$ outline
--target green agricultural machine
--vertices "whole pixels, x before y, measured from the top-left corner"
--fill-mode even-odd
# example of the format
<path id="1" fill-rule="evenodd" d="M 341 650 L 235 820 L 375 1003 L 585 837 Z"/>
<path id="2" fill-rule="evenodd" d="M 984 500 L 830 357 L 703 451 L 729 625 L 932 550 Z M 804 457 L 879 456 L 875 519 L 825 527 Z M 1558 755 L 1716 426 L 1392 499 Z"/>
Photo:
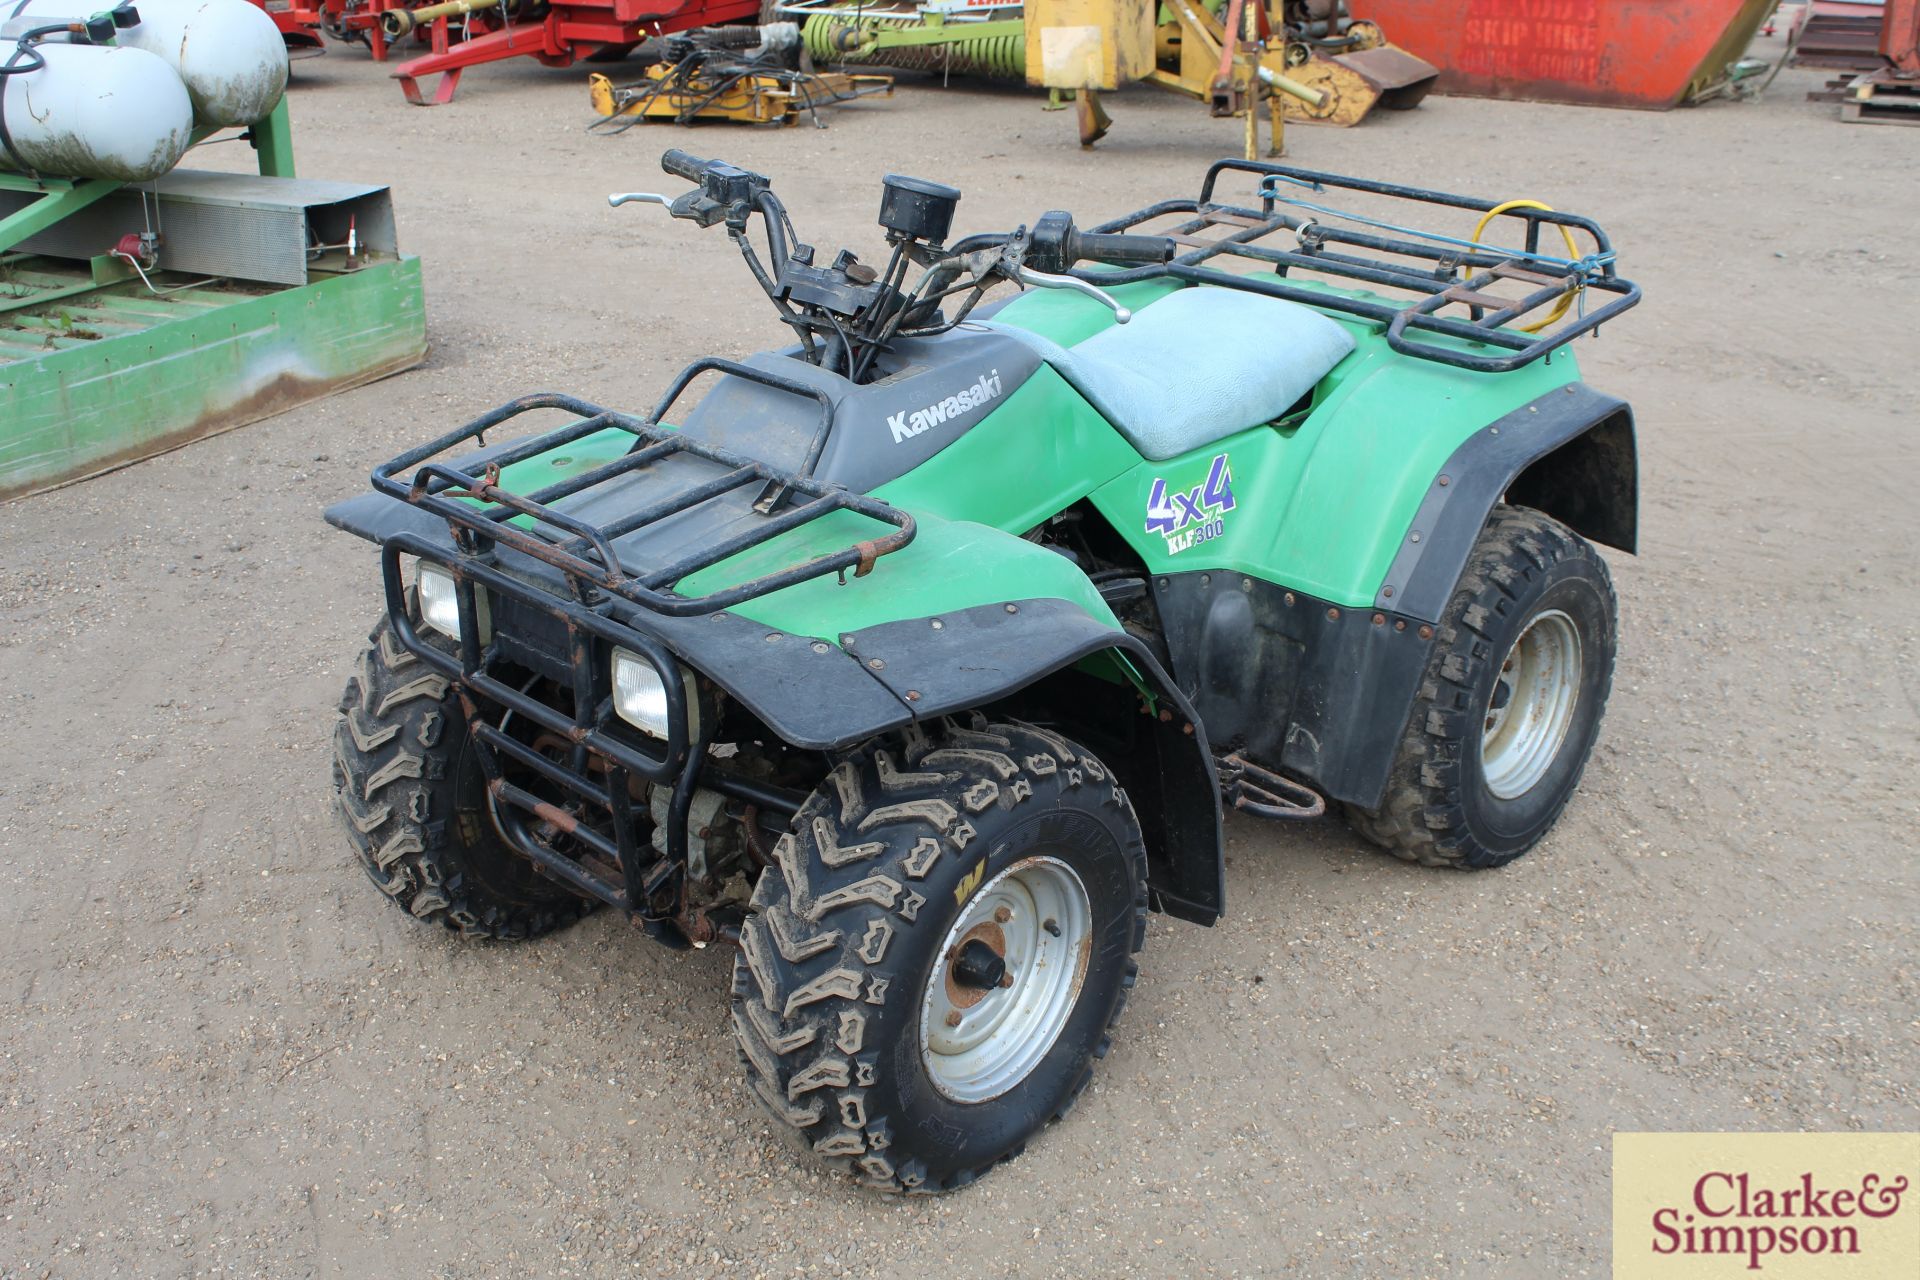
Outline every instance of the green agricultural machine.
<path id="1" fill-rule="evenodd" d="M 0 501 L 81 478 L 410 367 L 426 354 L 420 263 L 399 253 L 387 188 L 297 178 L 284 91 L 287 52 L 270 18 L 243 0 L 163 0 L 86 17 L 84 0 L 34 0 L 11 7 L 0 33 L 10 55 L 0 74 Z M 239 138 L 249 142 L 255 157 L 251 174 L 176 168 L 190 147 Z"/>
<path id="2" fill-rule="evenodd" d="M 700 227 L 723 225 L 793 340 L 748 360 L 697 360 L 640 416 L 545 392 L 513 401 L 375 468 L 372 492 L 331 507 L 330 523 L 378 544 L 386 607 L 342 701 L 333 778 L 348 837 L 372 881 L 412 916 L 482 938 L 531 938 L 609 903 L 670 946 L 737 943 L 731 1008 L 747 1081 L 784 1133 L 878 1189 L 935 1193 L 969 1183 L 1069 1108 L 1110 1046 L 1153 911 L 1206 926 L 1224 912 L 1223 812 L 1299 820 L 1333 809 L 1396 856 L 1444 868 L 1498 868 L 1538 844 L 1570 800 L 1597 735 L 1615 661 L 1615 596 L 1595 543 L 1634 548 L 1637 461 L 1629 406 L 1584 385 L 1566 344 L 1636 303 L 1602 228 L 1584 217 L 1254 162 L 1217 162 L 1193 199 L 1169 199 L 1087 232 L 1060 211 L 1013 231 L 948 239 L 960 192 L 915 178 L 885 178 L 876 263 L 805 245 L 765 176 L 669 150 L 662 165 L 696 185 L 678 197 L 630 193 Z M 1405 227 L 1411 211 L 1493 221 L 1520 247 Z"/>

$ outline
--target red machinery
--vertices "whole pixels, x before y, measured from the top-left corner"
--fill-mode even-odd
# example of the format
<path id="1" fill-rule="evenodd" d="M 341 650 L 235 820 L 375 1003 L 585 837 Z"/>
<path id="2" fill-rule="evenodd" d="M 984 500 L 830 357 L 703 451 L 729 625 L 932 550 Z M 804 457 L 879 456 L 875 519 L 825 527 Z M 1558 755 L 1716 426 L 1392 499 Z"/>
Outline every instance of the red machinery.
<path id="1" fill-rule="evenodd" d="M 322 0 L 322 25 L 338 39 L 365 42 L 376 61 L 385 61 L 392 47 L 409 37 L 427 46 L 429 51 L 402 64 L 393 72 L 408 100 L 419 106 L 451 102 L 466 67 L 523 56 L 560 68 L 597 54 L 615 58 L 650 36 L 760 16 L 760 0 L 448 0 L 414 5 L 405 0 Z M 441 77 L 430 93 L 423 93 L 420 82 L 436 75 Z"/>
<path id="2" fill-rule="evenodd" d="M 300 0 L 251 0 L 273 20 L 283 39 L 290 59 L 318 56 L 325 52 L 321 34 L 321 13 L 317 3 L 304 3 Z"/>

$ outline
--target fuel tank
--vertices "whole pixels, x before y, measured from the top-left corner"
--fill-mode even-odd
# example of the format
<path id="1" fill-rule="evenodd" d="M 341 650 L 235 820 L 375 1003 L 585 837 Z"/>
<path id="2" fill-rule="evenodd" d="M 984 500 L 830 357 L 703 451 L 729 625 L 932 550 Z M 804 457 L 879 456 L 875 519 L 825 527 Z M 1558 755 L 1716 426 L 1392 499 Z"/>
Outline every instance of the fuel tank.
<path id="1" fill-rule="evenodd" d="M 48 176 L 142 182 L 164 175 L 178 163 L 192 139 L 193 107 L 180 77 L 160 57 L 139 48 L 45 43 L 34 47 L 45 66 L 0 79 L 0 97 L 13 155 L 0 148 L 0 168 L 27 168 Z"/>
<path id="2" fill-rule="evenodd" d="M 247 0 L 134 0 L 141 21 L 116 33 L 117 46 L 143 50 L 160 58 L 183 82 L 193 107 L 195 122 L 204 128 L 254 124 L 270 113 L 285 91 L 288 74 L 286 46 L 271 17 Z M 53 22 L 82 21 L 102 8 L 98 0 L 17 0 L 0 9 L 6 16 L 0 39 Z"/>

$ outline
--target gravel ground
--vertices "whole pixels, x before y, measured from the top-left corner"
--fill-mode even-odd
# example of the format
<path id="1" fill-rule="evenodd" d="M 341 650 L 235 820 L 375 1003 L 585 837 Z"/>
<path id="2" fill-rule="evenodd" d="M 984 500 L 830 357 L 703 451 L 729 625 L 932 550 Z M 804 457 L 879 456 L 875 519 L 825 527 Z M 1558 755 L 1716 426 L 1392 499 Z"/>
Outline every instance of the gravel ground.
<path id="1" fill-rule="evenodd" d="M 1033 97 L 920 87 L 834 114 L 832 128 L 586 136 L 583 76 L 522 65 L 475 71 L 451 109 L 413 111 L 361 54 L 300 63 L 293 107 L 304 173 L 392 182 L 405 246 L 427 260 L 434 354 L 423 369 L 5 510 L 0 563 L 0 1276 L 964 1275 L 1603 1276 L 1608 1266 L 1610 1133 L 1624 1129 L 1912 1129 L 1920 1126 L 1912 779 L 1920 768 L 1920 509 L 1913 500 L 1912 210 L 1920 205 L 1910 132 L 1843 125 L 1789 72 L 1766 100 L 1657 115 L 1443 99 L 1349 132 L 1294 130 L 1298 163 L 1580 208 L 1608 224 L 1648 302 L 1582 351 L 1588 378 L 1635 401 L 1643 431 L 1643 555 L 1615 558 L 1625 630 L 1612 709 L 1581 795 L 1541 849 L 1505 872 L 1458 876 L 1397 865 L 1332 823 L 1285 829 L 1230 820 L 1230 915 L 1213 931 L 1155 920 L 1123 1035 L 1075 1115 L 974 1190 L 936 1201 L 885 1202 L 821 1176 L 780 1141 L 739 1084 L 726 1016 L 727 954 L 668 954 L 609 913 L 530 946 L 465 945 L 387 908 L 354 866 L 328 805 L 332 705 L 376 608 L 372 557 L 318 520 L 322 504 L 360 490 L 370 463 L 514 393 L 546 386 L 640 407 L 685 359 L 773 345 L 777 328 L 723 240 L 601 201 L 606 190 L 662 186 L 656 152 L 673 143 L 769 171 L 815 243 L 873 245 L 878 175 L 905 170 L 962 185 L 961 229 L 1001 228 L 1064 204 L 1091 220 L 1186 190 L 1238 136 L 1193 104 L 1142 90 L 1117 96 L 1115 134 L 1091 155 Z"/>

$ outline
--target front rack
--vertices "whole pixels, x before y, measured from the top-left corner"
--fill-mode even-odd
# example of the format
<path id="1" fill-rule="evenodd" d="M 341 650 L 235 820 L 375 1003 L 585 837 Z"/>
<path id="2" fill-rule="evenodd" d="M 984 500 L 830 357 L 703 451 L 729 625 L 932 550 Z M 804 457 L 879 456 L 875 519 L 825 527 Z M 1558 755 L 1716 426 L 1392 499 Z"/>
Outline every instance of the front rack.
<path id="1" fill-rule="evenodd" d="M 1166 264 L 1123 271 L 1072 272 L 1102 286 L 1159 278 L 1235 288 L 1358 316 L 1384 326 L 1390 348 L 1407 355 L 1480 372 L 1505 372 L 1527 365 L 1633 307 L 1641 298 L 1640 287 L 1616 275 L 1612 242 L 1592 219 L 1511 202 L 1501 202 L 1266 163 L 1228 159 L 1210 166 L 1197 200 L 1165 200 L 1094 228 L 1097 232 L 1126 232 L 1167 216 L 1191 215 L 1163 234 L 1189 249 Z M 1304 197 L 1333 189 L 1404 201 L 1519 219 L 1526 224 L 1523 250 L 1488 246 L 1322 205 Z M 1296 269 L 1415 294 L 1410 303 L 1304 286 L 1287 278 Z M 1228 171 L 1257 176 L 1259 208 L 1214 202 L 1216 182 Z M 1559 257 L 1541 250 L 1542 227 L 1590 241 L 1590 250 Z M 1271 269 L 1271 275 L 1250 275 L 1220 269 L 1223 259 L 1249 261 Z M 1432 335 L 1500 349 L 1493 355 L 1432 339 Z M 1257 243 L 1280 232 L 1293 234 L 1294 249 Z M 1528 288 L 1521 296 L 1503 296 L 1490 291 L 1506 281 Z M 1603 305 L 1587 309 L 1586 291 L 1610 295 Z M 1577 303 L 1577 316 L 1563 324 L 1553 324 L 1563 310 Z M 1532 318 L 1540 332 L 1527 332 L 1519 322 Z M 1441 315 L 1450 306 L 1466 312 Z"/>
<path id="2" fill-rule="evenodd" d="M 706 358 L 685 368 L 648 417 L 642 420 L 557 392 L 523 396 L 374 469 L 374 488 L 445 519 L 462 550 L 474 555 L 498 542 L 561 570 L 583 600 L 596 588 L 669 617 L 711 613 L 830 573 L 867 575 L 878 558 L 905 547 L 916 534 L 912 516 L 892 506 L 812 478 L 832 425 L 834 402 L 816 387 L 724 359 Z M 793 472 L 695 440 L 660 423 L 694 379 L 712 371 L 816 401 L 821 417 L 800 469 Z M 893 531 L 717 591 L 690 597 L 673 591 L 673 583 L 835 511 L 847 511 L 894 527 Z M 621 563 L 614 541 L 728 493 L 757 484 L 762 488 L 751 507 L 765 522 L 665 564 L 632 570 Z M 722 473 L 596 527 L 550 505 L 677 455 L 689 455 L 718 465 Z M 612 427 L 634 435 L 634 446 L 618 459 L 523 496 L 499 486 L 500 470 Z M 552 408 L 575 414 L 577 421 L 490 454 L 481 476 L 433 459 L 471 442 L 484 447 L 486 433 L 529 411 Z M 533 531 L 508 523 L 523 515 L 536 523 Z M 541 536 L 540 525 L 562 536 Z"/>

